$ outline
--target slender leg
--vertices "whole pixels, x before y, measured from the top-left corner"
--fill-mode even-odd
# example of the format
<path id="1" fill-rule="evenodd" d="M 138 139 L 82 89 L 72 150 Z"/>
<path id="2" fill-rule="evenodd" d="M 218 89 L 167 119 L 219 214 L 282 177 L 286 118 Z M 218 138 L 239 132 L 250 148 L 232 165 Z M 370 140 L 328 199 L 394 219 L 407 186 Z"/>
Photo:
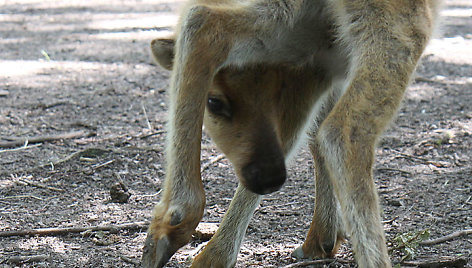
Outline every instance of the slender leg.
<path id="1" fill-rule="evenodd" d="M 204 192 L 200 172 L 200 149 L 203 116 L 207 93 L 215 68 L 225 60 L 221 57 L 212 57 L 201 51 L 208 49 L 210 44 L 196 44 L 205 38 L 197 35 L 205 32 L 206 9 L 194 8 L 189 13 L 187 19 L 182 26 L 182 32 L 177 40 L 174 67 L 171 79 L 170 98 L 170 117 L 168 125 L 168 133 L 166 153 L 167 159 L 167 165 L 163 196 L 154 209 L 153 215 L 144 249 L 143 262 L 143 267 L 163 267 L 170 257 L 182 246 L 188 242 L 193 231 L 201 219 L 205 204 Z M 221 46 L 215 46 L 221 49 L 220 54 L 225 52 Z M 207 65 L 204 67 L 200 66 L 203 61 Z"/>
<path id="2" fill-rule="evenodd" d="M 333 108 L 339 97 L 341 90 L 339 83 L 333 83 L 326 100 L 322 100 L 323 104 L 321 109 L 315 119 L 310 135 L 309 144 L 310 150 L 314 160 L 315 170 L 315 206 L 313 218 L 306 238 L 304 244 L 295 250 L 292 255 L 297 258 L 311 258 L 322 257 L 320 258 L 332 257 L 337 251 L 345 237 L 341 215 L 339 209 L 339 203 L 335 195 L 331 175 L 326 164 L 325 158 L 320 152 L 320 145 L 316 138 L 318 134 L 318 127 L 325 119 Z"/>
<path id="3" fill-rule="evenodd" d="M 315 163 L 315 173 L 316 178 L 315 182 L 316 186 L 314 215 L 305 241 L 303 245 L 295 250 L 292 255 L 297 258 L 309 258 L 322 257 L 320 258 L 332 257 L 337 251 L 339 247 L 344 240 L 342 221 L 339 210 L 339 205 L 335 195 L 330 175 L 327 169 L 324 157 L 319 152 L 319 144 L 313 139 L 310 143 L 310 147 Z"/>
<path id="4" fill-rule="evenodd" d="M 219 268 L 233 267 L 235 265 L 238 253 L 248 225 L 253 215 L 254 211 L 259 204 L 262 196 L 252 193 L 243 186 L 240 183 L 232 200 L 229 208 L 224 217 L 218 230 L 202 252 L 196 257 L 191 267 L 202 268 L 212 267 Z"/>
<path id="5" fill-rule="evenodd" d="M 339 22 L 344 30 L 341 37 L 351 45 L 353 60 L 345 92 L 321 126 L 317 137 L 321 153 L 325 158 L 337 198 L 340 203 L 345 226 L 351 237 L 354 250 L 359 267 L 391 267 L 387 251 L 383 229 L 380 220 L 380 214 L 377 195 L 372 174 L 372 168 L 374 160 L 374 149 L 377 139 L 396 111 L 408 82 L 430 34 L 432 10 L 424 5 L 424 1 L 394 1 L 361 1 L 342 1 L 342 5 L 335 6 L 337 14 L 344 14 L 343 20 Z M 412 14 L 404 14 L 397 10 L 406 10 Z"/>
<path id="6" fill-rule="evenodd" d="M 143 267 L 163 267 L 168 260 L 178 249 L 189 241 L 192 233 L 202 217 L 205 203 L 204 193 L 200 173 L 200 148 L 203 114 L 209 87 L 218 69 L 224 65 L 232 48 L 235 43 L 247 44 L 246 55 L 252 55 L 251 49 L 256 49 L 252 44 L 259 42 L 259 38 L 255 34 L 255 27 L 269 31 L 277 25 L 279 16 L 285 16 L 298 1 L 293 0 L 286 3 L 283 12 L 263 4 L 260 8 L 245 8 L 241 7 L 227 8 L 200 6 L 194 6 L 184 15 L 180 31 L 177 38 L 170 92 L 170 114 L 166 154 L 167 158 L 167 165 L 163 196 L 159 204 L 155 207 L 144 249 L 143 262 Z M 241 56 L 237 60 L 245 61 Z M 271 14 L 277 12 L 282 14 Z"/>

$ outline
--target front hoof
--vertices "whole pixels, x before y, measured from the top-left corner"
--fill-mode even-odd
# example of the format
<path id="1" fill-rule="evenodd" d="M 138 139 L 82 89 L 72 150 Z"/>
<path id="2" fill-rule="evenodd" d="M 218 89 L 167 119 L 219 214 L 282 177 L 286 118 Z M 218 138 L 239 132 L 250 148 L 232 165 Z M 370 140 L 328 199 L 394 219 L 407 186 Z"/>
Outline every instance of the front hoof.
<path id="1" fill-rule="evenodd" d="M 167 236 L 164 236 L 157 240 L 154 239 L 152 234 L 148 233 L 143 251 L 142 262 L 142 268 L 159 268 L 163 267 L 177 250 L 173 248 Z"/>
<path id="2" fill-rule="evenodd" d="M 302 247 L 303 246 L 300 246 L 294 250 L 291 255 L 293 257 L 299 260 L 304 259 L 306 259 L 307 258 L 304 253 Z"/>

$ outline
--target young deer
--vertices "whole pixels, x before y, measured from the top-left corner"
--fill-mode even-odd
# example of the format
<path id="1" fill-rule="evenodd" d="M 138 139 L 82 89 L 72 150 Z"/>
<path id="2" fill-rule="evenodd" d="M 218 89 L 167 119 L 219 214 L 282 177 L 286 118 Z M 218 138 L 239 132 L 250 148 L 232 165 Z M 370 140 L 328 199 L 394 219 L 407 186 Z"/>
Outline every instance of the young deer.
<path id="1" fill-rule="evenodd" d="M 157 39 L 152 42 L 152 53 L 161 65 L 172 70 L 167 148 L 167 172 L 162 199 L 155 208 L 144 250 L 143 267 L 162 267 L 175 252 L 189 241 L 203 214 L 205 199 L 200 173 L 200 146 L 203 122 L 211 137 L 232 163 L 240 180 L 240 184 L 219 229 L 203 251 L 195 258 L 192 267 L 231 267 L 235 265 L 239 248 L 252 215 L 263 195 L 278 190 L 286 180 L 285 163 L 307 132 L 316 170 L 316 195 L 314 216 L 304 244 L 292 254 L 297 257 L 306 258 L 334 256 L 346 234 L 350 236 L 359 267 L 391 267 L 380 217 L 380 210 L 372 173 L 375 144 L 397 109 L 417 63 L 433 29 L 438 5 L 434 0 L 194 0 L 185 7 L 174 39 Z"/>

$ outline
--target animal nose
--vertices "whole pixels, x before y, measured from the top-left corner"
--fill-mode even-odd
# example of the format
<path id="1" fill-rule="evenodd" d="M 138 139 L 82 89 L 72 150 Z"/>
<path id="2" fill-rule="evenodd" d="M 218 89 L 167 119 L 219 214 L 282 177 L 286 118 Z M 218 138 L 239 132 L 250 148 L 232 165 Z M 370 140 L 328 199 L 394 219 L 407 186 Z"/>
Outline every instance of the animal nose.
<path id="1" fill-rule="evenodd" d="M 244 178 L 244 185 L 251 191 L 255 193 L 263 195 L 271 193 L 275 191 L 279 190 L 284 183 L 287 177 L 286 172 L 285 165 L 284 161 L 276 161 L 267 159 L 269 160 L 264 161 L 254 162 L 248 164 L 242 168 L 242 174 Z"/>

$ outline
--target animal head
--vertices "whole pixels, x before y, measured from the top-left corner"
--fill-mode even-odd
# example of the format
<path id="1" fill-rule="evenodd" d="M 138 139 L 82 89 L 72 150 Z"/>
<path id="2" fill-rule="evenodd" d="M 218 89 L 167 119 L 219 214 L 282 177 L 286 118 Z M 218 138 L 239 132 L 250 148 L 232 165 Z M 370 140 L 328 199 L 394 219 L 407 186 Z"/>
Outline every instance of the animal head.
<path id="1" fill-rule="evenodd" d="M 260 66 L 249 66 L 243 68 L 229 67 L 222 69 L 216 74 L 209 90 L 204 117 L 205 130 L 232 163 L 241 182 L 250 190 L 259 194 L 266 194 L 277 190 L 282 186 L 286 179 L 285 159 L 281 139 L 281 120 L 280 107 L 282 95 L 282 76 L 279 69 Z M 174 39 L 156 39 L 151 42 L 151 51 L 156 61 L 164 68 L 171 69 L 174 55 Z"/>

